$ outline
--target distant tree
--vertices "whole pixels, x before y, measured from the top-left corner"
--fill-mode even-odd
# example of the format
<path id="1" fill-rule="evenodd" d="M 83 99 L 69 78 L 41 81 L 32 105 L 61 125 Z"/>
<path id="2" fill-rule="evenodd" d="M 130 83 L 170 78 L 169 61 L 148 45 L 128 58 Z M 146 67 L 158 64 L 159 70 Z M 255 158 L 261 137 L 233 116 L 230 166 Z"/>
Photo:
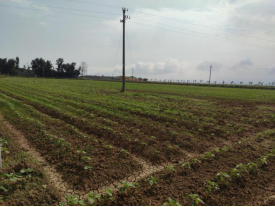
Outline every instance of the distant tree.
<path id="1" fill-rule="evenodd" d="M 19 64 L 20 60 L 19 62 L 19 57 L 16 57 L 16 67 L 17 71 L 19 68 Z"/>
<path id="2" fill-rule="evenodd" d="M 231 84 L 234 84 L 234 81 L 232 81 Z"/>
<path id="3" fill-rule="evenodd" d="M 240 85 L 244 84 L 242 83 L 244 82 L 240 82 Z"/>
<path id="4" fill-rule="evenodd" d="M 60 58 L 59 57 L 56 61 L 57 69 L 57 73 L 58 77 L 62 77 L 64 75 L 63 66 L 64 59 Z"/>
<path id="5" fill-rule="evenodd" d="M 225 81 L 223 81 L 223 84 L 225 84 Z"/>
<path id="6" fill-rule="evenodd" d="M 32 66 L 33 74 L 37 77 L 45 77 L 45 73 L 46 61 L 42 58 L 37 58 L 33 60 L 32 60 L 31 64 Z"/>
<path id="7" fill-rule="evenodd" d="M 85 62 L 81 62 L 81 64 L 79 68 L 80 74 L 82 77 L 87 74 L 88 64 Z"/>

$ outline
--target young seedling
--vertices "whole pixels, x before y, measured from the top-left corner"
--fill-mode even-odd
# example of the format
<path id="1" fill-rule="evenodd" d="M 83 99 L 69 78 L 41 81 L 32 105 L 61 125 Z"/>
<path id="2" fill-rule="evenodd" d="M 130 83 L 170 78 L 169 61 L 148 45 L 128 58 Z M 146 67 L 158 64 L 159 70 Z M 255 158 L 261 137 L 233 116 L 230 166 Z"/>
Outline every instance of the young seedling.
<path id="1" fill-rule="evenodd" d="M 106 188 L 104 191 L 105 195 L 107 195 L 108 198 L 113 201 L 113 193 L 114 189 L 110 188 Z"/>
<path id="2" fill-rule="evenodd" d="M 99 202 L 101 201 L 101 197 L 103 197 L 101 195 L 95 192 L 91 193 L 88 194 L 88 199 L 87 199 L 90 205 L 94 205 L 96 201 L 100 201 Z"/>
<path id="3" fill-rule="evenodd" d="M 183 162 L 181 165 L 181 167 L 189 169 L 191 169 L 191 166 L 189 162 Z"/>
<path id="4" fill-rule="evenodd" d="M 229 176 L 227 173 L 224 172 L 220 172 L 222 173 L 217 173 L 215 176 L 216 179 L 218 183 L 223 185 L 227 186 L 229 185 L 229 181 L 231 180 L 230 174 Z"/>
<path id="5" fill-rule="evenodd" d="M 90 166 L 86 166 L 85 165 L 84 170 L 91 170 L 93 168 Z"/>
<path id="6" fill-rule="evenodd" d="M 195 158 L 194 157 L 191 161 L 192 165 L 194 165 L 194 166 L 201 163 L 201 161 L 199 159 Z"/>
<path id="7" fill-rule="evenodd" d="M 242 178 L 242 175 L 240 170 L 236 168 L 234 168 L 230 170 L 230 174 L 231 178 L 234 178 L 235 177 L 239 179 L 240 178 Z"/>
<path id="8" fill-rule="evenodd" d="M 256 172 L 258 168 L 258 164 L 253 162 L 249 163 L 247 165 L 249 171 L 251 171 Z"/>
<path id="9" fill-rule="evenodd" d="M 174 172 L 176 173 L 176 171 L 173 165 L 169 165 L 168 167 L 167 165 L 167 169 L 169 173 L 170 174 Z"/>
<path id="10" fill-rule="evenodd" d="M 66 200 L 67 200 L 67 204 L 70 206 L 73 206 L 84 205 L 82 206 L 86 205 L 84 201 L 77 198 L 77 195 L 72 195 L 74 196 L 65 196 Z"/>
<path id="11" fill-rule="evenodd" d="M 152 176 L 149 178 L 148 177 L 149 184 L 152 186 L 157 184 L 157 178 L 156 178 Z"/>
<path id="12" fill-rule="evenodd" d="M 206 189 L 207 194 L 211 193 L 213 191 L 219 191 L 220 189 L 218 183 L 210 181 L 211 180 L 207 180 L 205 184 L 204 185 Z"/>
<path id="13" fill-rule="evenodd" d="M 85 161 L 91 160 L 91 158 L 87 156 L 85 156 L 81 158 L 81 161 L 87 162 Z"/>
<path id="14" fill-rule="evenodd" d="M 265 156 L 261 156 L 263 157 L 259 158 L 261 165 L 267 165 L 268 164 L 267 160 L 269 159 Z"/>
<path id="15" fill-rule="evenodd" d="M 198 194 L 190 194 L 184 198 L 186 198 L 186 199 L 190 200 L 192 206 L 199 206 L 197 205 L 202 204 L 203 206 L 204 203 L 202 199 L 200 199 Z"/>
<path id="16" fill-rule="evenodd" d="M 163 203 L 163 206 L 180 206 L 182 205 L 178 202 L 174 200 L 169 197 L 168 200 L 168 202 Z"/>
<path id="17" fill-rule="evenodd" d="M 120 189 L 120 192 L 121 194 L 128 193 L 130 189 L 135 189 L 138 185 L 139 184 L 135 182 L 131 183 L 127 182 L 122 182 L 122 186 L 123 185 Z"/>

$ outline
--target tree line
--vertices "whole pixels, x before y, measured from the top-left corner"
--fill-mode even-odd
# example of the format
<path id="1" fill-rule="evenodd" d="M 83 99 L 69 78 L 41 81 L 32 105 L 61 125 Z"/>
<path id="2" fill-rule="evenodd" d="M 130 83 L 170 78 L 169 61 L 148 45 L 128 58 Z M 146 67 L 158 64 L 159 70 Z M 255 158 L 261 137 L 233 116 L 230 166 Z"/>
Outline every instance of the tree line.
<path id="1" fill-rule="evenodd" d="M 84 75 L 86 74 L 88 65 L 84 62 L 82 62 L 80 66 L 77 68 L 75 62 L 69 63 L 65 63 L 63 58 L 58 58 L 55 63 L 56 67 L 55 68 L 52 62 L 48 60 L 44 60 L 43 58 L 37 58 L 31 61 L 31 65 L 26 66 L 25 64 L 23 68 L 19 68 L 19 56 L 14 59 L 0 58 L 0 74 L 15 76 L 18 75 L 26 76 L 43 77 L 66 78 L 72 78 L 77 77 L 80 75 Z"/>

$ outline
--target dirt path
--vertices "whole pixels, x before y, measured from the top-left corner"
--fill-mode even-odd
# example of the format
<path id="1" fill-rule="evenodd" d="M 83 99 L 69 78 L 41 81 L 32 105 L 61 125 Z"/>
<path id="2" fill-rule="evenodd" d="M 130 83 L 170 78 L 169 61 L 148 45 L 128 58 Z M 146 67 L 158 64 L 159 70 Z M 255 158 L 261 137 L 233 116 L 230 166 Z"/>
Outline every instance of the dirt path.
<path id="1" fill-rule="evenodd" d="M 58 190 L 62 198 L 66 195 L 78 194 L 76 193 L 78 192 L 73 191 L 65 181 L 63 180 L 61 175 L 57 172 L 55 168 L 50 165 L 41 155 L 40 153 L 33 148 L 31 146 L 28 141 L 21 132 L 20 132 L 16 129 L 9 123 L 0 115 L 0 121 L 2 121 L 5 127 L 9 132 L 12 136 L 12 137 L 19 145 L 22 149 L 28 153 L 31 157 L 32 158 L 38 161 L 43 169 L 43 171 L 48 179 L 49 184 L 57 190 Z"/>

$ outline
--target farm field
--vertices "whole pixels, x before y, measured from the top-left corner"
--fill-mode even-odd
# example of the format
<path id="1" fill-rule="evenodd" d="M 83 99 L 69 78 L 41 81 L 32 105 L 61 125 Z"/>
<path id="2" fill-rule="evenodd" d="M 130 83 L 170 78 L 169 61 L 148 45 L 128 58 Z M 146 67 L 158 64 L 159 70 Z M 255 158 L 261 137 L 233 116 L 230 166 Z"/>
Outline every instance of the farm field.
<path id="1" fill-rule="evenodd" d="M 0 137 L 2 141 L 2 152 L 3 168 L 0 172 L 0 205 L 178 205 L 275 205 L 275 91 L 269 90 L 245 89 L 132 83 L 126 83 L 126 93 L 120 93 L 121 83 L 99 81 L 22 78 L 0 78 Z"/>

